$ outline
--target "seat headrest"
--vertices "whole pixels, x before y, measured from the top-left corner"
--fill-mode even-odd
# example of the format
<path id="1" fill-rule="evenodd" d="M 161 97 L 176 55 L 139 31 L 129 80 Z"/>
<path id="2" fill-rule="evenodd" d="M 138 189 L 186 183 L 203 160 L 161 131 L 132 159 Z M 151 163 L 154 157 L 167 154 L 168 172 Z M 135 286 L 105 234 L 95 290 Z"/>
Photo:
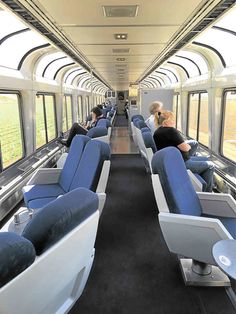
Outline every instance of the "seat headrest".
<path id="1" fill-rule="evenodd" d="M 189 178 L 186 167 L 184 161 L 180 152 L 177 148 L 173 147 L 167 147 L 155 153 L 152 160 L 152 166 L 153 174 L 159 174 L 160 179 L 161 183 L 170 212 L 187 215 L 200 216 L 202 211 L 201 207 L 200 202 Z"/>
<path id="2" fill-rule="evenodd" d="M 140 120 L 144 121 L 144 119 L 142 115 L 134 115 L 131 117 L 131 121 L 132 121 L 137 118 Z"/>
<path id="3" fill-rule="evenodd" d="M 105 136 L 109 133 L 108 132 L 106 127 L 95 126 L 97 127 L 91 128 L 92 129 L 88 130 L 87 135 L 88 137 L 93 138 L 104 136 Z"/>
<path id="4" fill-rule="evenodd" d="M 31 241 L 35 248 L 37 255 L 40 255 L 57 242 L 91 215 L 98 209 L 98 198 L 97 194 L 84 188 L 77 188 L 51 202 L 38 211 L 32 219 L 26 226 L 22 233 L 22 236 Z"/>
<path id="5" fill-rule="evenodd" d="M 1 255 L 0 262 L 0 288 L 11 280 L 23 271 L 33 263 L 35 259 L 36 255 L 34 247 L 32 243 L 26 239 L 14 233 L 8 232 L 0 232 L 0 257 Z"/>
<path id="6" fill-rule="evenodd" d="M 144 142 L 146 148 L 151 148 L 154 154 L 157 151 L 155 143 L 152 135 L 150 131 L 146 132 L 143 132 L 142 135 Z"/>
<path id="7" fill-rule="evenodd" d="M 93 140 L 93 142 L 98 142 L 98 143 L 101 147 L 102 157 L 103 161 L 106 160 L 110 160 L 111 158 L 111 150 L 109 144 L 106 143 L 102 141 L 97 140 Z"/>

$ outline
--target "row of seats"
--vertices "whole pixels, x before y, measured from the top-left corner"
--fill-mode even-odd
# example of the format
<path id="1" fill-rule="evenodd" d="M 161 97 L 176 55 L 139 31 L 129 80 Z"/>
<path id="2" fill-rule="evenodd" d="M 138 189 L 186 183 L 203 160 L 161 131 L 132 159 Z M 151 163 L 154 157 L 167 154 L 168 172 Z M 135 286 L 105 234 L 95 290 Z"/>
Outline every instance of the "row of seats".
<path id="1" fill-rule="evenodd" d="M 165 240 L 170 252 L 174 253 L 181 257 L 180 262 L 181 272 L 186 285 L 201 286 L 230 286 L 230 279 L 218 268 L 218 264 L 213 256 L 213 247 L 218 241 L 236 239 L 236 202 L 231 195 L 202 192 L 194 182 L 196 174 L 192 174 L 187 170 L 181 154 L 177 148 L 173 147 L 167 147 L 157 152 L 155 143 L 149 130 L 146 126 L 142 116 L 138 115 L 131 118 L 131 127 L 134 139 L 142 156 L 146 159 L 150 168 L 152 175 L 152 182 L 155 196 L 159 212 L 159 220 L 161 229 Z M 219 257 L 224 267 L 234 267 L 231 260 L 222 252 L 222 256 Z M 197 179 L 201 181 L 204 192 L 204 180 L 199 176 Z"/>
<path id="2" fill-rule="evenodd" d="M 24 229 L 22 235 L 18 235 L 10 232 L 1 232 L 0 235 L 0 314 L 20 314 L 31 313 L 38 314 L 67 313 L 82 293 L 90 272 L 94 257 L 94 248 L 99 218 L 98 204 L 99 202 L 97 194 L 84 188 L 78 188 L 69 192 L 49 203 L 37 212 L 35 216 L 31 219 Z"/>
<path id="3" fill-rule="evenodd" d="M 10 232 L 0 234 L 0 254 L 5 257 L 0 262 L 0 269 L 4 271 L 0 275 L 0 313 L 63 313 L 68 311 L 81 294 L 86 283 L 94 258 L 94 246 L 98 223 L 106 198 L 105 191 L 108 179 L 110 166 L 110 146 L 102 140 L 92 139 L 88 136 L 78 135 L 73 138 L 66 160 L 62 168 L 39 168 L 23 189 L 25 204 L 34 213 L 32 218 L 28 223 L 20 236 Z M 99 125 L 96 129 L 103 128 Z M 14 300 L 10 300 L 14 294 Z M 16 305 L 19 301 L 20 306 Z"/>
<path id="4" fill-rule="evenodd" d="M 109 174 L 110 164 L 110 149 L 109 145 L 112 123 L 116 111 L 109 110 L 109 119 L 99 119 L 97 126 L 89 130 L 86 136 L 78 135 L 74 137 L 69 150 L 61 161 L 61 168 L 42 168 L 38 169 L 23 189 L 24 201 L 28 209 L 33 211 L 33 218 L 28 222 L 21 235 L 5 232 L 0 232 L 0 254 L 5 257 L 0 259 L 0 313 L 64 313 L 68 311 L 81 294 L 86 283 L 94 258 L 94 246 L 99 218 L 105 203 L 106 197 L 105 192 Z"/>

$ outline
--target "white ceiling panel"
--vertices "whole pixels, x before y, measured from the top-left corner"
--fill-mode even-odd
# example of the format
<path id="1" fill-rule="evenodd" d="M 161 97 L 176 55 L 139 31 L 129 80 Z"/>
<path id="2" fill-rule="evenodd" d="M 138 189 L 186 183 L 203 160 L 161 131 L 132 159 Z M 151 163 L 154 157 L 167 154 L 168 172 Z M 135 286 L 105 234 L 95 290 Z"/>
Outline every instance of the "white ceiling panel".
<path id="1" fill-rule="evenodd" d="M 157 58 L 166 46 L 193 12 L 198 10 L 198 5 L 209 2 L 206 0 L 202 1 L 198 0 L 132 0 L 109 0 L 104 2 L 103 0 L 39 0 L 31 0 L 40 6 L 45 15 L 53 19 L 68 37 L 77 47 L 80 51 L 89 61 L 97 72 L 101 75 L 115 88 L 118 86 L 124 88 L 128 88 L 129 83 L 139 79 L 143 72 L 151 65 L 153 60 Z M 139 5 L 136 17 L 105 17 L 102 6 L 104 5 L 114 6 L 131 5 Z M 117 58 L 125 58 L 124 62 L 127 66 L 124 72 L 125 78 L 121 83 L 120 73 L 115 66 L 118 63 Z M 114 35 L 119 33 L 128 34 L 127 40 L 115 40 Z M 113 49 L 126 49 L 130 49 L 128 53 L 113 53 Z"/>

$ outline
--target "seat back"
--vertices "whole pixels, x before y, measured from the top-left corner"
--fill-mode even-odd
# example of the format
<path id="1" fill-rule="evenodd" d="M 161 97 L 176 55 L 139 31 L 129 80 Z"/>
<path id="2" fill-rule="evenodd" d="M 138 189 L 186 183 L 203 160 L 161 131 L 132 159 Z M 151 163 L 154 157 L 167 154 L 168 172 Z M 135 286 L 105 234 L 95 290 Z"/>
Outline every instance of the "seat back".
<path id="1" fill-rule="evenodd" d="M 142 135 L 144 142 L 146 148 L 151 148 L 153 152 L 153 155 L 157 150 L 157 149 L 152 135 L 150 131 L 145 131 L 147 132 L 142 132 Z"/>
<path id="2" fill-rule="evenodd" d="M 108 131 L 106 127 L 103 127 L 97 126 L 93 128 L 92 127 L 89 131 L 88 129 L 87 136 L 89 136 L 91 138 L 95 138 L 103 136 L 106 136 L 108 133 Z"/>
<path id="3" fill-rule="evenodd" d="M 83 187 L 93 191 L 95 191 L 98 183 L 104 160 L 110 159 L 110 149 L 108 144 L 101 141 L 96 140 L 92 140 L 87 143 L 83 152 L 79 165 L 77 169 L 74 177 L 70 186 L 70 191 L 78 187 Z"/>
<path id="4" fill-rule="evenodd" d="M 131 118 L 132 123 L 133 121 L 133 120 L 138 118 L 140 120 L 144 121 L 144 120 L 143 116 L 138 114 L 139 115 L 133 115 Z"/>
<path id="5" fill-rule="evenodd" d="M 73 139 L 71 144 L 70 149 L 63 168 L 60 175 L 59 182 L 60 186 L 62 187 L 65 192 L 68 192 L 74 176 L 78 167 L 80 160 L 82 156 L 85 146 L 90 139 L 90 137 L 82 135 L 76 135 Z"/>
<path id="6" fill-rule="evenodd" d="M 68 313 L 70 309 L 82 293 L 88 277 L 94 258 L 94 246 L 97 230 L 99 214 L 96 209 L 98 205 L 97 195 L 84 189 L 78 189 L 61 197 L 40 211 L 40 215 L 35 216 L 30 222 L 35 224 L 30 226 L 32 233 L 39 224 L 46 226 L 47 232 L 41 232 L 43 242 L 46 236 L 50 242 L 55 234 L 59 236 L 60 230 L 65 235 L 54 245 L 49 248 L 42 254 L 22 273 L 0 289 L 0 313 L 3 314 L 15 313 L 19 314 L 32 313 L 36 314 L 45 313 Z M 48 224 L 48 215 L 51 211 L 51 228 Z M 56 225 L 54 223 L 52 215 L 54 216 Z M 53 233 L 48 229 L 53 228 Z M 76 219 L 77 226 L 74 227 Z M 73 229 L 69 231 L 72 224 Z M 27 233 L 29 238 L 29 228 Z"/>
<path id="7" fill-rule="evenodd" d="M 170 212 L 180 214 L 196 216 L 201 216 L 202 211 L 201 207 L 200 202 L 194 189 L 189 178 L 186 167 L 180 152 L 174 147 L 167 147 L 155 153 L 152 160 L 152 168 L 153 174 L 159 174 L 160 180 L 162 187 Z"/>
<path id="8" fill-rule="evenodd" d="M 97 126 L 102 127 L 106 127 L 107 128 L 111 126 L 111 123 L 109 119 L 107 119 L 101 118 L 100 120 L 99 118 L 96 124 L 96 127 L 99 127 Z"/>

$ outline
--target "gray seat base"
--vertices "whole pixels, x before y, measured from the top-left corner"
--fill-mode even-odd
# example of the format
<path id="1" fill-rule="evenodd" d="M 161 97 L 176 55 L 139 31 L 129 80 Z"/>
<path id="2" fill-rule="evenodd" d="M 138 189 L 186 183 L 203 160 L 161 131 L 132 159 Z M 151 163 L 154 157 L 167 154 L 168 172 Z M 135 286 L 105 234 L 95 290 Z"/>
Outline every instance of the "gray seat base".
<path id="1" fill-rule="evenodd" d="M 212 270 L 210 274 L 208 275 L 199 275 L 192 271 L 192 259 L 185 259 L 181 258 L 180 261 L 180 266 L 183 278 L 186 286 L 198 286 L 219 287 L 227 287 L 231 286 L 230 280 L 229 279 L 218 267 L 214 266 L 212 266 Z"/>

